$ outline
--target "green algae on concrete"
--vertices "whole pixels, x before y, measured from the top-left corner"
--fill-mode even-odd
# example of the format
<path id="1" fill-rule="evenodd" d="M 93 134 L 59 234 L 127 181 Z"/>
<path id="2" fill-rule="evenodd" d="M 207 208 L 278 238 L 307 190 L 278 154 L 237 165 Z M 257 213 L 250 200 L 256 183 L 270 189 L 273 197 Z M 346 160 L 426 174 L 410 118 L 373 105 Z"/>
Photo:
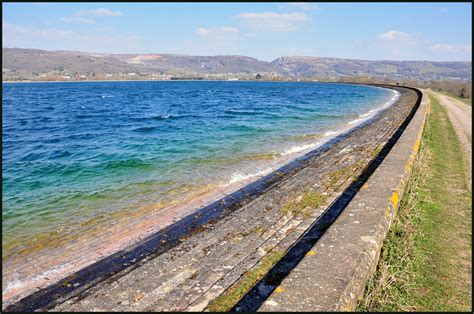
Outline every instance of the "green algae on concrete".
<path id="1" fill-rule="evenodd" d="M 244 273 L 241 279 L 222 294 L 211 302 L 207 309 L 211 312 L 220 312 L 227 311 L 233 307 L 245 294 L 248 291 L 252 288 L 254 284 L 264 276 L 283 256 L 285 252 L 279 251 L 274 252 L 270 252 L 262 259 L 257 267 Z"/>
<path id="2" fill-rule="evenodd" d="M 301 200 L 289 202 L 283 206 L 282 211 L 284 214 L 291 213 L 293 216 L 300 212 L 307 207 L 313 209 L 319 206 L 325 205 L 327 202 L 327 195 L 317 192 L 308 192 L 302 195 Z"/>

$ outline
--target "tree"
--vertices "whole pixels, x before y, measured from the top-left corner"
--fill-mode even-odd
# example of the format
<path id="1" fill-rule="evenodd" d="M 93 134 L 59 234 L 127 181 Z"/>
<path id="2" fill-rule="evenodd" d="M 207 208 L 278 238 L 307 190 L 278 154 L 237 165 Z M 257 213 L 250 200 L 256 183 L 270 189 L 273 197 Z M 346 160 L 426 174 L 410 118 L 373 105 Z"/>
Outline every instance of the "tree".
<path id="1" fill-rule="evenodd" d="M 257 74 L 255 77 L 255 79 L 259 80 L 262 79 L 262 75 L 261 74 Z"/>

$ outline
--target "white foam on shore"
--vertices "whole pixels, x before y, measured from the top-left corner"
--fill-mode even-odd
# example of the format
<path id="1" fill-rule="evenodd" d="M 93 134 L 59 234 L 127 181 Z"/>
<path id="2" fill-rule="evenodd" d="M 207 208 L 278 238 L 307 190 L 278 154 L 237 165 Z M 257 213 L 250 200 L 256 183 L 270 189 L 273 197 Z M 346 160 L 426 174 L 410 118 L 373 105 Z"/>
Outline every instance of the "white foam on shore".
<path id="1" fill-rule="evenodd" d="M 18 273 L 15 272 L 11 280 L 7 280 L 4 288 L 2 292 L 2 296 L 12 290 L 20 289 L 26 286 L 31 286 L 38 285 L 34 283 L 38 283 L 49 280 L 48 277 L 59 273 L 66 269 L 66 265 L 60 264 L 40 274 L 32 276 L 26 277 L 25 279 L 21 280 L 18 279 Z"/>
<path id="2" fill-rule="evenodd" d="M 381 106 L 377 108 L 370 110 L 366 113 L 359 115 L 358 118 L 348 122 L 347 124 L 350 125 L 357 125 L 373 117 L 380 111 L 387 108 L 394 103 L 399 98 L 400 94 L 398 91 L 392 90 L 391 90 L 393 94 L 392 98 L 386 102 Z"/>
<path id="3" fill-rule="evenodd" d="M 296 158 L 322 145 L 337 136 L 349 130 L 374 116 L 380 111 L 392 105 L 399 97 L 399 92 L 392 90 L 393 94 L 394 94 L 389 101 L 385 102 L 382 106 L 378 107 L 358 116 L 358 118 L 347 123 L 351 127 L 343 127 L 337 130 L 331 130 L 324 132 L 323 139 L 316 142 L 303 144 L 290 147 L 277 155 L 282 156 L 282 160 L 278 161 L 272 165 L 274 167 L 269 167 L 263 170 L 258 171 L 254 173 L 247 173 L 247 174 L 238 172 L 234 173 L 229 181 L 221 186 L 227 186 L 236 183 L 246 181 L 255 177 L 266 175 L 282 165 L 286 162 L 292 159 L 292 157 Z"/>
<path id="4" fill-rule="evenodd" d="M 267 167 L 267 168 L 254 173 L 244 174 L 238 172 L 234 173 L 229 181 L 225 184 L 222 186 L 227 186 L 236 183 L 248 180 L 255 177 L 262 176 L 271 172 L 274 169 L 271 167 Z"/>
<path id="5" fill-rule="evenodd" d="M 336 135 L 340 133 L 339 131 L 328 131 L 324 133 L 325 138 L 326 137 Z"/>
<path id="6" fill-rule="evenodd" d="M 348 125 L 351 125 L 359 123 L 367 119 L 361 118 L 358 119 L 353 120 L 349 122 L 348 121 Z M 370 116 L 366 116 L 367 118 Z"/>
<path id="7" fill-rule="evenodd" d="M 375 110 L 370 110 L 370 111 L 364 114 L 359 115 L 360 118 L 364 118 L 370 116 L 374 111 Z"/>
<path id="8" fill-rule="evenodd" d="M 320 144 L 320 142 L 315 142 L 317 143 L 312 143 L 294 146 L 288 149 L 281 153 L 279 154 L 282 156 L 284 156 L 300 152 L 304 151 L 310 148 L 314 148 Z"/>
<path id="9" fill-rule="evenodd" d="M 229 181 L 221 186 L 224 187 L 236 183 L 247 181 L 255 177 L 266 175 L 293 158 L 292 157 L 296 158 L 322 145 L 338 135 L 348 131 L 353 128 L 376 115 L 377 113 L 393 104 L 399 97 L 399 92 L 392 90 L 393 94 L 394 94 L 389 101 L 385 102 L 382 106 L 371 110 L 358 116 L 358 118 L 348 122 L 349 127 L 343 127 L 337 130 L 331 130 L 324 132 L 323 139 L 316 142 L 297 145 L 291 147 L 278 154 L 282 158 L 271 166 L 263 170 L 258 171 L 254 173 L 247 173 L 247 174 L 239 172 L 234 173 Z"/>

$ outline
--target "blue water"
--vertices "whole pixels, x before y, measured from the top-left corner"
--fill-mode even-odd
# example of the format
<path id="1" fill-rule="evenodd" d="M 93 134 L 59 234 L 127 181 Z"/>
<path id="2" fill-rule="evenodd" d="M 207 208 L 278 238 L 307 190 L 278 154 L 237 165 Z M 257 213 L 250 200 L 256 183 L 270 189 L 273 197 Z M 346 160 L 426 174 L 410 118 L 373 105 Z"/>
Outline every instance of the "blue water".
<path id="1" fill-rule="evenodd" d="M 165 82 L 103 82 L 3 84 L 3 112 L 2 119 L 3 161 L 2 178 L 3 258 L 10 256 L 42 235 L 85 232 L 88 221 L 105 217 L 117 211 L 131 212 L 147 204 L 176 200 L 204 187 L 221 186 L 237 181 L 263 169 L 270 163 L 309 147 L 335 130 L 358 118 L 365 113 L 386 103 L 394 94 L 389 90 L 364 86 L 316 83 L 180 81 Z"/>

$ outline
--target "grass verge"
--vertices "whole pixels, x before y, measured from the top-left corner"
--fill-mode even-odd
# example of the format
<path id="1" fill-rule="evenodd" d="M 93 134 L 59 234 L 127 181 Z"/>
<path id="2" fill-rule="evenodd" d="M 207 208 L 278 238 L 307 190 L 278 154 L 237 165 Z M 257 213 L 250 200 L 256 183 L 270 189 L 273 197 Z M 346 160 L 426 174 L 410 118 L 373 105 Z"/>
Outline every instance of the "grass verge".
<path id="1" fill-rule="evenodd" d="M 383 244 L 376 272 L 368 281 L 363 299 L 359 301 L 357 311 L 472 311 L 471 295 L 472 287 L 471 275 L 472 271 L 471 253 L 472 249 L 472 193 L 466 184 L 466 170 L 460 144 L 445 110 L 434 97 L 430 97 L 432 109 L 424 129 L 420 150 L 397 215 Z"/>

